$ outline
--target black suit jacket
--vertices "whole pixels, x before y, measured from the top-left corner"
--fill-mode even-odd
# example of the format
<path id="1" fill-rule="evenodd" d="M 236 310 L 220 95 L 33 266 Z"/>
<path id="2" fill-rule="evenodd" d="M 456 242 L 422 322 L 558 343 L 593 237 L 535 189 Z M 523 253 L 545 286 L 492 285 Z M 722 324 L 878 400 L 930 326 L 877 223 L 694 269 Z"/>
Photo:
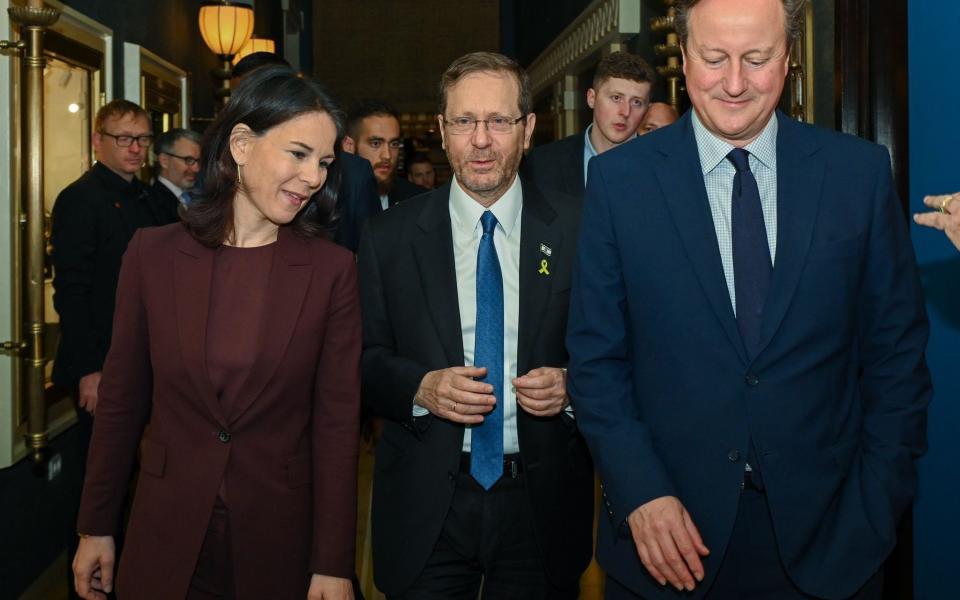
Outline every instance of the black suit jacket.
<path id="1" fill-rule="evenodd" d="M 53 369 L 53 380 L 66 388 L 74 388 L 82 376 L 101 370 L 110 343 L 116 291 L 122 256 L 136 229 L 145 226 L 165 225 L 176 221 L 176 204 L 172 208 L 166 199 L 153 193 L 137 179 L 128 182 L 97 162 L 93 167 L 59 194 L 52 209 L 51 256 L 54 272 L 54 306 L 60 318 L 60 339 Z"/>
<path id="2" fill-rule="evenodd" d="M 399 203 L 429 191 L 427 189 L 412 183 L 403 178 L 395 177 L 391 183 L 391 187 L 388 195 L 389 207 L 392 207 Z"/>
<path id="3" fill-rule="evenodd" d="M 581 131 L 558 141 L 539 146 L 530 151 L 524 160 L 521 171 L 524 177 L 530 180 L 543 190 L 558 190 L 581 199 L 585 194 L 583 157 L 584 151 L 584 132 Z"/>
<path id="4" fill-rule="evenodd" d="M 340 184 L 336 204 L 338 219 L 333 239 L 337 244 L 347 248 L 356 253 L 358 249 L 361 231 L 366 219 L 381 211 L 376 181 L 369 161 L 344 151 L 338 154 L 337 159 L 340 169 Z"/>
<path id="5" fill-rule="evenodd" d="M 401 593 L 416 579 L 437 540 L 454 492 L 453 476 L 459 468 L 464 426 L 430 415 L 412 418 L 413 398 L 425 373 L 464 364 L 447 186 L 403 203 L 370 220 L 361 243 L 359 261 L 364 330 L 363 371 L 364 401 L 370 411 L 386 420 L 375 463 L 372 526 L 376 585 L 387 594 Z M 547 576 L 560 585 L 574 584 L 590 561 L 593 502 L 593 468 L 584 442 L 573 419 L 563 413 L 551 418 L 535 418 L 521 409 L 516 412 L 520 450 Z M 548 201 L 533 184 L 523 183 L 519 326 L 517 356 L 519 374 L 541 366 L 565 367 L 568 358 L 564 345 L 573 257 L 579 221 L 580 201 L 565 195 L 553 193 Z M 551 249 L 549 276 L 539 273 L 542 243 Z"/>
<path id="6" fill-rule="evenodd" d="M 172 191 L 158 179 L 154 179 L 150 187 L 151 191 L 156 197 L 164 213 L 163 217 L 165 222 L 176 222 L 179 218 L 179 208 L 181 205 L 181 199 L 174 195 Z"/>

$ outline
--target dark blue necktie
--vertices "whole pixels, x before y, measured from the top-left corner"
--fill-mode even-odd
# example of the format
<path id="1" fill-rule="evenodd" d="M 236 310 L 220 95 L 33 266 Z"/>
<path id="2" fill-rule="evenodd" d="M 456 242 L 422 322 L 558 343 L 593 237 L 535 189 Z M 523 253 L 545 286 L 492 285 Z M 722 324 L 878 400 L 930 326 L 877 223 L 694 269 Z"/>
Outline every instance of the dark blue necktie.
<path id="1" fill-rule="evenodd" d="M 769 290 L 772 273 L 772 266 L 758 185 L 749 165 L 749 152 L 737 147 L 726 156 L 735 167 L 736 173 L 733 183 L 731 220 L 737 323 L 749 360 L 753 359 L 759 350 L 760 334 L 764 304 Z"/>
<path id="2" fill-rule="evenodd" d="M 487 375 L 481 381 L 493 384 L 496 403 L 493 411 L 485 416 L 484 422 L 472 428 L 470 474 L 485 489 L 490 489 L 503 474 L 503 407 L 504 321 L 504 308 L 502 274 L 494 243 L 494 232 L 498 221 L 491 211 L 485 211 L 481 218 L 483 233 L 479 246 L 477 262 L 476 317 L 474 365 L 487 368 Z"/>

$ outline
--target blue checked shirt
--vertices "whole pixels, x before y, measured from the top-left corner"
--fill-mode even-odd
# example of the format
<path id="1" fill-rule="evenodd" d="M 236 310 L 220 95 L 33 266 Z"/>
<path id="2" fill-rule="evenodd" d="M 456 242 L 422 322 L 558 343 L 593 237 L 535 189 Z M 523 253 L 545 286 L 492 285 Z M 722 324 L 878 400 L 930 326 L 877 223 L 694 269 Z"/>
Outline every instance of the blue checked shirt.
<path id="1" fill-rule="evenodd" d="M 731 224 L 731 202 L 735 169 L 726 156 L 734 147 L 709 132 L 693 110 L 692 120 L 704 181 L 715 228 L 723 269 L 732 307 L 735 315 L 736 305 Z M 750 153 L 749 164 L 758 184 L 772 265 L 775 264 L 777 241 L 777 204 L 776 143 L 778 127 L 777 118 L 774 113 L 759 136 L 744 148 Z"/>

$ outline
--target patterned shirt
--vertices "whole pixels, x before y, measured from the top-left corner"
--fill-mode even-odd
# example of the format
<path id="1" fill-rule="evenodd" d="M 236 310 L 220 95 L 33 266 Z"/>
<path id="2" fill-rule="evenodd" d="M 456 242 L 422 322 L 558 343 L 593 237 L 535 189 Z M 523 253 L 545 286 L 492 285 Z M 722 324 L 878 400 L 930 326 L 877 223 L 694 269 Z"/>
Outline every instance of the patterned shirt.
<path id="1" fill-rule="evenodd" d="M 734 276 L 731 221 L 733 183 L 736 170 L 726 156 L 735 147 L 708 131 L 698 117 L 696 111 L 692 111 L 692 121 L 705 185 L 717 237 L 722 265 L 733 310 L 736 314 L 736 298 Z M 777 168 L 776 143 L 778 127 L 777 118 L 774 114 L 758 137 L 743 148 L 749 152 L 749 165 L 758 185 L 771 259 L 771 263 L 775 264 L 777 241 Z"/>

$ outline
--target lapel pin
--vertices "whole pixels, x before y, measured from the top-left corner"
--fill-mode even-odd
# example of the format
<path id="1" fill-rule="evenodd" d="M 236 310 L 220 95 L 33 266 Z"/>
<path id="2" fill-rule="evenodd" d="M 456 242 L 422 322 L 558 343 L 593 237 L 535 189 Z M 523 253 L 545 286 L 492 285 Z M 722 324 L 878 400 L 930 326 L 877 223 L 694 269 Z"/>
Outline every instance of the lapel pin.
<path id="1" fill-rule="evenodd" d="M 549 275 L 550 273 L 548 269 L 548 262 L 545 258 L 540 261 L 540 267 L 538 271 L 539 274 L 545 275 Z"/>
<path id="2" fill-rule="evenodd" d="M 545 255 L 549 257 L 552 255 L 552 249 L 544 243 L 540 243 L 540 252 Z"/>

